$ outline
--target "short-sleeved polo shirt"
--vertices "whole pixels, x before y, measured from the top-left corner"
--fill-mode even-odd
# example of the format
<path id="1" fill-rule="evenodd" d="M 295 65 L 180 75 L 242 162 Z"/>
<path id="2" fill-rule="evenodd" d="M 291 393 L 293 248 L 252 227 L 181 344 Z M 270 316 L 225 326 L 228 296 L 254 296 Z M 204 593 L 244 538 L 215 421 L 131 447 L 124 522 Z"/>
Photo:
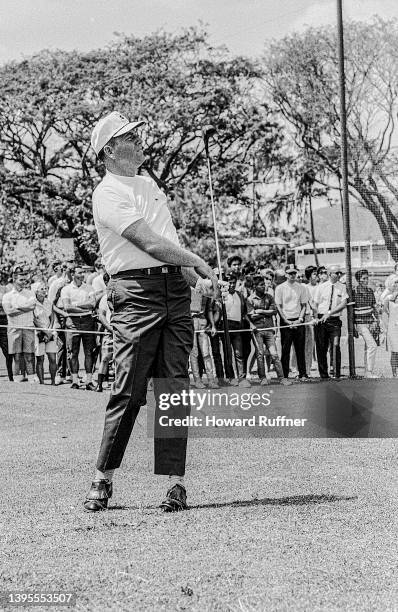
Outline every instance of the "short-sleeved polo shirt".
<path id="1" fill-rule="evenodd" d="M 154 267 L 164 264 L 139 248 L 122 236 L 123 232 L 132 224 L 142 218 L 156 234 L 179 245 L 178 237 L 167 204 L 167 199 L 165 195 L 151 178 L 141 176 L 127 177 L 116 175 L 108 172 L 93 192 L 93 216 L 98 236 L 101 255 L 107 272 L 111 275 L 124 270 Z"/>
<path id="2" fill-rule="evenodd" d="M 64 308 L 65 306 L 65 299 L 69 299 L 73 306 L 77 307 L 83 304 L 94 297 L 95 294 L 92 286 L 83 283 L 78 287 L 73 281 L 62 288 L 60 297 L 62 301 Z M 69 313 L 69 316 L 81 316 L 82 313 Z M 89 310 L 87 310 L 87 314 L 91 314 Z"/>
<path id="3" fill-rule="evenodd" d="M 307 304 L 309 296 L 306 286 L 303 284 L 298 282 L 290 283 L 286 281 L 276 287 L 275 292 L 275 302 L 278 307 L 280 305 L 287 319 L 298 319 L 301 313 L 302 305 Z"/>

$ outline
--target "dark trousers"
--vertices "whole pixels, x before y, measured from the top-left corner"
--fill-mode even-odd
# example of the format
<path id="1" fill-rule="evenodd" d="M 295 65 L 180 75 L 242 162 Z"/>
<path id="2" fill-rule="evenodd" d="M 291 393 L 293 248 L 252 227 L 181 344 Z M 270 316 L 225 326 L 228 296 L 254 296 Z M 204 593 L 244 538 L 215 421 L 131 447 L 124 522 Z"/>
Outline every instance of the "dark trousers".
<path id="1" fill-rule="evenodd" d="M 222 343 L 223 334 L 217 334 L 213 335 L 215 336 L 210 335 L 210 339 L 213 358 L 216 374 L 217 379 L 224 379 L 225 377 L 224 366 L 220 349 L 220 343 Z"/>
<path id="2" fill-rule="evenodd" d="M 189 357 L 193 344 L 193 326 L 190 310 L 191 295 L 189 286 L 180 273 L 147 276 L 114 278 L 107 284 L 108 302 L 112 311 L 111 321 L 114 333 L 114 349 L 115 383 L 106 411 L 103 435 L 96 468 L 103 471 L 119 468 L 140 408 L 145 402 L 148 378 L 153 375 L 156 400 L 154 449 L 155 455 L 155 474 L 184 476 L 185 471 L 188 428 L 179 427 L 176 436 L 160 437 L 157 433 L 160 429 L 157 425 L 160 415 L 166 414 L 159 411 L 158 398 L 167 386 L 169 392 L 177 393 L 187 388 L 189 379 L 188 370 Z M 167 412 L 169 418 L 181 415 L 181 406 L 170 406 Z"/>
<path id="3" fill-rule="evenodd" d="M 92 373 L 93 356 L 93 352 L 96 345 L 96 337 L 93 333 L 87 334 L 83 333 L 86 331 L 90 332 L 95 331 L 95 322 L 91 314 L 86 315 L 72 316 L 66 319 L 67 339 L 66 337 L 68 359 L 72 374 L 78 374 L 79 370 L 79 358 L 80 344 L 82 341 L 85 359 L 85 369 L 86 373 Z"/>
<path id="4" fill-rule="evenodd" d="M 342 322 L 340 317 L 331 317 L 324 323 L 318 323 L 315 327 L 314 331 L 319 373 L 322 378 L 329 378 L 327 354 L 329 349 L 331 354 L 331 363 L 333 366 L 333 373 L 338 379 L 341 374 L 341 357 L 340 342 Z M 322 314 L 318 316 L 321 318 Z"/>
<path id="5" fill-rule="evenodd" d="M 64 331 L 58 330 L 58 336 L 62 344 L 58 349 L 57 354 L 57 373 L 61 378 L 65 379 L 67 374 L 68 365 L 66 335 Z"/>
<path id="6" fill-rule="evenodd" d="M 230 335 L 231 343 L 233 350 L 238 378 L 240 379 L 244 378 L 243 354 L 243 350 L 242 333 L 231 333 Z M 230 331 L 242 329 L 242 325 L 241 322 L 230 320 L 228 320 L 228 327 Z M 228 378 L 234 378 L 235 376 L 233 370 L 226 372 Z"/>
<path id="7" fill-rule="evenodd" d="M 287 378 L 289 374 L 290 366 L 290 353 L 292 344 L 294 345 L 297 361 L 297 365 L 300 378 L 307 376 L 305 358 L 305 332 L 306 334 L 305 326 L 299 326 L 295 327 L 281 327 L 280 331 L 281 333 L 281 343 L 282 351 L 281 360 L 284 377 Z"/>
<path id="8" fill-rule="evenodd" d="M 0 347 L 2 351 L 5 358 L 6 362 L 7 371 L 9 380 L 13 382 L 13 372 L 12 370 L 13 356 L 9 354 L 8 349 L 8 342 L 7 327 L 0 327 Z M 7 325 L 7 316 L 0 316 L 0 325 Z"/>

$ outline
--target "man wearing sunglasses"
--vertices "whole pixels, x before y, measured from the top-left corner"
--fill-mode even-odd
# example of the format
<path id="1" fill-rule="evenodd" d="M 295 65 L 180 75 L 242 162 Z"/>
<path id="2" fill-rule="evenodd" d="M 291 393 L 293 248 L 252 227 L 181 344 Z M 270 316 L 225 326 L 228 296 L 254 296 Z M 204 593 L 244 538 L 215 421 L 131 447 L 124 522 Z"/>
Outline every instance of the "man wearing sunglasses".
<path id="1" fill-rule="evenodd" d="M 106 412 L 103 435 L 97 463 L 97 471 L 84 505 L 86 511 L 94 512 L 105 509 L 112 494 L 112 478 L 114 470 L 120 465 L 140 408 L 145 402 L 148 378 L 153 377 L 156 398 L 167 389 L 169 393 L 181 395 L 188 383 L 188 362 L 193 343 L 193 325 L 190 310 L 191 293 L 189 284 L 210 297 L 217 291 L 218 286 L 216 274 L 200 257 L 180 247 L 176 230 L 167 205 L 167 199 L 152 178 L 141 176 L 139 171 L 145 160 L 141 139 L 137 131 L 145 122 L 141 121 L 131 122 L 118 112 L 112 112 L 97 123 L 92 133 L 91 144 L 98 158 L 106 165 L 106 175 L 93 193 L 93 214 L 103 262 L 110 277 L 107 289 L 114 339 L 115 382 Z M 168 492 L 160 507 L 166 512 L 187 509 L 184 478 L 186 456 L 187 428 L 177 427 L 168 431 L 166 437 L 161 431 L 158 405 L 155 417 L 155 473 L 168 476 Z M 167 409 L 168 420 L 183 413 L 181 401 Z"/>

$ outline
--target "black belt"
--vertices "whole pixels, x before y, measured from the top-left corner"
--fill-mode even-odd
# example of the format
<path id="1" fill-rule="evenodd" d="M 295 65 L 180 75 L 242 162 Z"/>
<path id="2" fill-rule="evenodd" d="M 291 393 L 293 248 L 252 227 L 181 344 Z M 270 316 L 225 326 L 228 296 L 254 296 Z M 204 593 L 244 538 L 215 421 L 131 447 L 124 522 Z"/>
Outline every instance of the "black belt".
<path id="1" fill-rule="evenodd" d="M 112 278 L 129 277 L 148 276 L 160 274 L 176 274 L 181 273 L 181 266 L 175 266 L 165 265 L 161 266 L 146 268 L 124 270 L 110 276 Z"/>

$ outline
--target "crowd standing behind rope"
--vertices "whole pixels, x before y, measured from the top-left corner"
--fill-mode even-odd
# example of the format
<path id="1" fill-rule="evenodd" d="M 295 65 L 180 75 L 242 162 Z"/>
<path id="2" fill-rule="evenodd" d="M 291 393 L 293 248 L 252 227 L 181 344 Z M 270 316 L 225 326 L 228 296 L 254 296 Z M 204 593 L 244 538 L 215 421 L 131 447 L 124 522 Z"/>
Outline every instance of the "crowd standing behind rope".
<path id="1" fill-rule="evenodd" d="M 341 359 L 340 342 L 342 322 L 341 318 L 348 301 L 344 275 L 338 266 L 310 266 L 300 272 L 293 264 L 277 269 L 269 262 L 256 264 L 249 262 L 243 265 L 242 257 L 236 255 L 228 258 L 223 275 L 228 285 L 221 298 L 225 302 L 234 360 L 233 370 L 226 368 L 223 357 L 225 352 L 221 303 L 191 291 L 191 311 L 195 333 L 195 339 L 190 361 L 193 386 L 216 388 L 226 385 L 250 387 L 257 371 L 257 384 L 268 385 L 273 379 L 283 385 L 308 381 L 315 364 L 321 379 L 339 379 L 341 375 Z M 44 384 L 47 369 L 51 385 L 70 384 L 71 388 L 102 392 L 109 385 L 112 378 L 113 343 L 110 311 L 107 302 L 106 288 L 109 278 L 98 258 L 94 272 L 87 273 L 81 266 L 71 262 L 54 262 L 47 281 L 40 271 L 18 264 L 13 267 L 11 279 L 0 279 L 0 344 L 5 360 L 9 381 Z M 376 355 L 381 336 L 385 336 L 387 349 L 391 354 L 391 370 L 394 377 L 398 376 L 398 264 L 383 286 L 379 283 L 374 291 L 369 285 L 369 273 L 365 268 L 355 273 L 356 286 L 353 292 L 355 320 L 355 336 L 364 339 L 364 377 L 377 378 L 375 371 Z M 83 382 L 79 375 L 79 355 L 81 343 L 83 348 L 85 377 Z M 97 369 L 96 384 L 92 378 Z"/>

